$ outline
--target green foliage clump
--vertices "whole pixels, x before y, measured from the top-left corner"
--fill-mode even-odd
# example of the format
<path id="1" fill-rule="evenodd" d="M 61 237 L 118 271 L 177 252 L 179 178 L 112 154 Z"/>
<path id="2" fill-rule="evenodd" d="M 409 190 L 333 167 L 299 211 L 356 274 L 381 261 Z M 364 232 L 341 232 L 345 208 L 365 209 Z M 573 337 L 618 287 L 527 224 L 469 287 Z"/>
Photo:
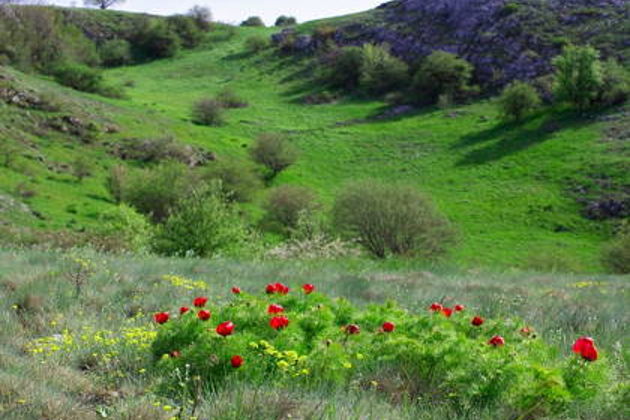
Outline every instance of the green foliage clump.
<path id="1" fill-rule="evenodd" d="M 441 95 L 445 95 L 454 100 L 458 99 L 475 90 L 470 86 L 473 70 L 473 66 L 465 60 L 453 54 L 442 51 L 435 51 L 423 60 L 414 76 L 412 84 L 412 89 L 419 102 L 424 103 L 435 104 Z"/>
<path id="2" fill-rule="evenodd" d="M 130 64 L 133 60 L 131 49 L 131 45 L 127 40 L 121 39 L 112 39 L 104 42 L 99 48 L 99 52 L 102 64 L 109 67 L 115 67 Z"/>
<path id="3" fill-rule="evenodd" d="M 197 24 L 195 19 L 191 17 L 182 15 L 175 15 L 167 18 L 167 24 L 180 40 L 182 47 L 187 48 L 193 48 L 199 45 L 202 41 L 204 37 L 204 33 Z"/>
<path id="4" fill-rule="evenodd" d="M 520 121 L 541 104 L 541 100 L 536 90 L 530 85 L 524 82 L 517 81 L 507 86 L 503 91 L 499 100 L 499 105 L 501 113 L 504 119 Z"/>
<path id="5" fill-rule="evenodd" d="M 57 67 L 54 71 L 54 76 L 57 82 L 65 86 L 81 91 L 95 93 L 99 92 L 103 86 L 103 77 L 101 71 L 79 64 L 65 64 Z"/>
<path id="6" fill-rule="evenodd" d="M 145 58 L 150 59 L 154 59 L 169 58 L 174 56 L 179 52 L 181 42 L 179 38 L 172 28 L 165 21 L 146 19 L 136 30 L 133 41 L 136 47 Z"/>
<path id="7" fill-rule="evenodd" d="M 294 17 L 282 15 L 276 19 L 275 24 L 276 27 L 281 27 L 292 26 L 297 24 L 297 19 Z"/>
<path id="8" fill-rule="evenodd" d="M 618 105 L 627 101 L 630 97 L 630 72 L 613 59 L 609 59 L 602 64 L 603 79 L 599 95 L 598 94 L 597 102 L 605 106 Z"/>
<path id="9" fill-rule="evenodd" d="M 587 109 L 596 103 L 596 99 L 603 85 L 603 76 L 602 65 L 599 59 L 599 53 L 595 48 L 588 46 L 580 46 L 568 45 L 563 50 L 562 54 L 553 60 L 553 64 L 555 68 L 555 74 L 554 89 L 557 100 L 568 102 L 581 110 Z"/>
<path id="10" fill-rule="evenodd" d="M 251 164 L 242 163 L 232 159 L 220 159 L 211 163 L 202 175 L 203 179 L 210 181 L 216 180 L 220 181 L 221 190 L 227 200 L 239 202 L 250 202 L 258 190 L 262 189 L 262 183 Z"/>
<path id="11" fill-rule="evenodd" d="M 626 223 L 621 229 L 616 239 L 606 246 L 603 253 L 603 261 L 607 269 L 614 273 L 625 274 L 630 274 L 630 223 Z"/>
<path id="12" fill-rule="evenodd" d="M 352 91 L 358 87 L 359 81 L 361 74 L 361 68 L 363 56 L 361 47 L 351 46 L 334 50 L 326 55 L 322 63 L 318 68 L 319 78 L 333 88 L 348 91 Z"/>
<path id="13" fill-rule="evenodd" d="M 279 134 L 267 133 L 257 137 L 250 151 L 251 156 L 254 161 L 268 169 L 269 173 L 269 178 L 273 178 L 278 174 L 296 162 L 298 155 L 296 148 L 283 136 Z"/>
<path id="14" fill-rule="evenodd" d="M 115 239 L 119 244 L 119 249 L 134 252 L 142 252 L 148 249 L 152 233 L 152 227 L 146 217 L 127 205 L 122 204 L 104 212 L 99 215 L 99 223 L 95 233 L 102 237 Z"/>
<path id="15" fill-rule="evenodd" d="M 434 208 L 428 199 L 411 186 L 403 185 L 391 185 L 376 181 L 360 181 L 348 185 L 337 196 L 333 210 L 333 221 L 338 230 L 347 237 L 356 238 L 374 257 L 383 258 L 391 254 L 405 256 L 416 255 L 427 257 L 435 257 L 443 253 L 453 236 L 448 223 Z"/>
<path id="16" fill-rule="evenodd" d="M 317 291 L 306 295 L 291 292 L 287 294 L 238 294 L 225 305 L 213 300 L 204 308 L 212 317 L 204 322 L 191 310 L 160 325 L 151 349 L 156 370 L 165 376 L 160 392 L 171 397 L 183 387 L 189 392 L 204 388 L 219 389 L 237 383 L 263 383 L 268 387 L 340 390 L 354 384 L 361 388 L 372 389 L 392 398 L 415 400 L 422 405 L 438 402 L 444 407 L 460 413 L 471 408 L 508 412 L 514 418 L 528 418 L 533 413 L 544 418 L 566 412 L 569 403 L 591 401 L 604 395 L 612 378 L 607 360 L 603 357 L 593 362 L 583 361 L 578 354 L 560 358 L 556 349 L 533 335 L 520 332 L 526 324 L 518 319 L 486 319 L 482 326 L 471 325 L 473 315 L 464 310 L 446 316 L 440 311 L 432 313 L 412 313 L 391 302 L 360 308 L 343 299 L 333 299 Z M 271 327 L 272 315 L 267 310 L 270 304 L 280 305 L 289 324 L 277 331 Z M 220 336 L 216 326 L 231 321 L 233 328 L 228 336 Z M 176 371 L 186 372 L 186 376 L 197 380 L 182 383 L 181 376 L 169 374 Z M 489 340 L 500 335 L 504 344 L 491 346 Z M 173 310 L 187 302 L 173 302 Z M 396 378 L 405 378 L 392 385 Z"/>
<path id="17" fill-rule="evenodd" d="M 188 11 L 188 15 L 193 19 L 198 28 L 202 30 L 207 32 L 211 29 L 212 19 L 212 14 L 211 9 L 205 6 L 195 5 Z"/>
<path id="18" fill-rule="evenodd" d="M 256 16 L 251 16 L 241 23 L 241 26 L 248 27 L 264 27 L 265 25 L 263 21 L 260 17 Z"/>
<path id="19" fill-rule="evenodd" d="M 194 189 L 189 195 L 180 201 L 167 218 L 157 229 L 152 249 L 161 254 L 168 255 L 193 255 L 201 257 L 211 257 L 218 254 L 242 256 L 242 252 L 251 245 L 252 237 L 239 214 L 237 209 L 226 201 L 220 192 L 220 187 L 213 186 Z"/>
<path id="20" fill-rule="evenodd" d="M 405 86 L 409 79 L 408 70 L 406 63 L 390 54 L 388 46 L 365 44 L 362 48 L 360 73 L 359 80 L 359 87 L 368 94 L 381 95 L 391 91 L 399 89 Z"/>
<path id="21" fill-rule="evenodd" d="M 311 214 L 317 207 L 317 196 L 310 188 L 287 184 L 275 188 L 269 192 L 265 205 L 265 209 L 267 212 L 266 220 L 273 226 L 278 226 L 280 231 L 287 233 L 296 228 L 301 217 L 305 214 Z"/>
<path id="22" fill-rule="evenodd" d="M 245 48 L 248 52 L 253 53 L 258 53 L 270 47 L 270 42 L 269 38 L 263 35 L 252 35 L 245 40 Z"/>
<path id="23" fill-rule="evenodd" d="M 225 124 L 224 110 L 224 106 L 219 100 L 210 98 L 203 98 L 194 103 L 192 113 L 193 122 L 201 125 L 212 126 L 219 126 Z"/>

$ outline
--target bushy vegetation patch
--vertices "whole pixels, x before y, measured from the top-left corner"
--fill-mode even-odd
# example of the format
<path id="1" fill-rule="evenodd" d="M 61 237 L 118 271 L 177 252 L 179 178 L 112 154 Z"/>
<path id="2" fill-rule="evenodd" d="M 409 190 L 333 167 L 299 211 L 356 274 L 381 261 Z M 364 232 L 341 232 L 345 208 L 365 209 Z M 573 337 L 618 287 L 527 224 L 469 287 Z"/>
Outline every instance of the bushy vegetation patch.
<path id="1" fill-rule="evenodd" d="M 270 224 L 282 232 L 287 233 L 296 228 L 302 216 L 311 213 L 317 209 L 318 205 L 316 196 L 314 192 L 308 188 L 292 185 L 283 185 L 273 189 L 269 192 L 265 206 L 265 210 L 267 211 L 266 222 Z"/>
<path id="2" fill-rule="evenodd" d="M 225 109 L 223 105 L 219 100 L 210 98 L 203 98 L 194 103 L 192 111 L 192 117 L 194 122 L 201 125 L 212 126 L 219 126 L 225 124 L 224 109 Z"/>
<path id="3" fill-rule="evenodd" d="M 268 178 L 272 178 L 295 163 L 298 156 L 297 149 L 290 143 L 286 137 L 280 134 L 268 133 L 257 136 L 255 141 L 250 150 L 250 154 L 254 162 L 263 165 L 269 172 Z"/>
<path id="4" fill-rule="evenodd" d="M 606 266 L 611 272 L 622 274 L 630 274 L 630 223 L 624 223 L 621 227 L 615 239 L 604 248 L 603 258 Z"/>
<path id="5" fill-rule="evenodd" d="M 535 89 L 530 85 L 526 83 L 517 81 L 507 86 L 503 91 L 499 100 L 499 104 L 502 116 L 506 120 L 513 120 L 520 121 L 532 111 L 538 107 L 541 103 L 540 97 Z"/>
<path id="6" fill-rule="evenodd" d="M 418 102 L 427 104 L 435 104 L 441 95 L 445 95 L 452 100 L 457 100 L 462 98 L 474 91 L 470 84 L 472 77 L 473 69 L 472 65 L 465 60 L 451 53 L 440 51 L 435 51 L 428 56 L 423 60 L 414 76 L 412 88 L 416 97 Z"/>

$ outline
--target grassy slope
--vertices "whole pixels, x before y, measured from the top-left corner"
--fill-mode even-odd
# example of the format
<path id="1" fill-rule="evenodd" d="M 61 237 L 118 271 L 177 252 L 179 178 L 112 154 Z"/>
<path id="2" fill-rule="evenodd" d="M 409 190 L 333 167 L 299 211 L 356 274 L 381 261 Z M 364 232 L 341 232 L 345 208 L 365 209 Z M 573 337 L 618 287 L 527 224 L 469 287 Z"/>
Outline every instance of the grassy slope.
<path id="1" fill-rule="evenodd" d="M 129 100 L 109 100 L 78 94 L 41 82 L 65 96 L 91 99 L 80 108 L 92 115 L 112 120 L 123 129 L 120 133 L 106 136 L 108 142 L 123 137 L 142 137 L 172 135 L 183 141 L 205 146 L 219 155 L 246 156 L 246 146 L 261 132 L 280 131 L 289 133 L 302 152 L 300 162 L 277 179 L 277 183 L 291 182 L 314 187 L 328 204 L 344 181 L 363 177 L 373 177 L 410 182 L 427 192 L 455 224 L 460 233 L 460 245 L 453 251 L 452 262 L 472 266 L 485 265 L 512 266 L 521 264 L 532 258 L 551 255 L 570 259 L 576 268 L 597 269 L 600 244 L 607 238 L 607 226 L 584 220 L 579 214 L 579 207 L 567 192 L 572 182 L 587 183 L 586 175 L 595 167 L 600 171 L 614 171 L 624 160 L 606 152 L 606 145 L 599 142 L 601 125 L 566 113 L 552 118 L 550 113 L 539 114 L 520 127 L 500 127 L 493 104 L 485 101 L 444 111 L 432 109 L 392 121 L 357 121 L 382 112 L 383 103 L 350 99 L 332 105 L 308 106 L 300 104 L 300 98 L 311 90 L 300 73 L 306 63 L 297 64 L 288 58 L 278 58 L 270 52 L 252 56 L 243 53 L 243 39 L 254 33 L 271 34 L 269 29 L 240 28 L 232 40 L 214 43 L 213 47 L 185 53 L 178 58 L 107 71 L 107 78 L 114 82 L 134 81 L 134 87 L 128 89 Z M 36 169 L 39 195 L 32 199 L 32 206 L 49 217 L 42 225 L 61 227 L 75 219 L 77 226 L 94 223 L 95 215 L 107 206 L 102 182 L 106 173 L 105 168 L 114 162 L 101 151 L 94 149 L 89 151 L 102 168 L 82 185 L 67 181 L 68 176 L 44 176 L 46 171 Z M 197 98 L 215 93 L 228 85 L 251 103 L 249 108 L 229 111 L 227 125 L 219 128 L 198 127 L 189 122 L 190 106 Z M 77 145 L 43 144 L 46 139 L 36 138 L 56 159 L 68 161 L 83 149 Z M 26 178 L 1 169 L 0 188 L 11 191 Z M 66 210 L 67 203 L 77 203 L 79 214 L 69 214 Z"/>
<path id="2" fill-rule="evenodd" d="M 627 278 L 601 275 L 590 276 L 505 274 L 441 272 L 431 273 L 420 271 L 414 266 L 393 270 L 380 263 L 360 261 L 326 262 L 238 262 L 132 257 L 111 258 L 89 253 L 79 254 L 97 268 L 85 286 L 81 299 L 73 299 L 73 287 L 64 276 L 72 271 L 65 261 L 67 254 L 33 251 L 0 251 L 0 417 L 7 419 L 53 418 L 71 420 L 100 418 L 97 411 L 115 419 L 168 419 L 174 414 L 153 408 L 155 375 L 138 371 L 139 361 L 120 376 L 117 363 L 90 370 L 80 370 L 86 359 L 81 350 L 42 365 L 21 350 L 30 339 L 61 333 L 65 329 L 76 332 L 87 326 L 92 329 L 117 331 L 125 327 L 145 327 L 154 311 L 174 308 L 200 294 L 207 294 L 215 303 L 230 300 L 229 288 L 236 284 L 249 293 L 260 293 L 269 279 L 287 282 L 293 289 L 306 282 L 312 282 L 323 292 L 346 297 L 359 305 L 395 299 L 414 312 L 424 311 L 431 302 L 441 300 L 449 304 L 466 303 L 466 313 L 492 318 L 520 316 L 542 337 L 568 356 L 572 340 L 583 334 L 595 337 L 602 353 L 616 369 L 620 381 L 624 377 L 627 360 L 628 315 L 624 308 L 628 295 Z M 263 384 L 259 387 L 227 389 L 209 397 L 201 404 L 199 418 L 235 419 L 250 418 L 300 418 L 432 419 L 436 418 L 497 419 L 497 412 L 479 413 L 471 408 L 466 414 L 449 412 L 438 406 L 411 404 L 400 400 L 397 378 L 383 376 L 384 387 L 376 392 L 359 388 L 348 390 L 348 394 L 332 395 L 325 390 L 305 393 L 295 389 L 275 388 Z M 563 419 L 624 418 L 624 407 L 606 407 L 591 404 L 585 407 L 574 407 Z M 188 290 L 172 286 L 161 278 L 166 273 L 206 282 L 209 290 Z M 131 317 L 140 310 L 144 316 Z"/>

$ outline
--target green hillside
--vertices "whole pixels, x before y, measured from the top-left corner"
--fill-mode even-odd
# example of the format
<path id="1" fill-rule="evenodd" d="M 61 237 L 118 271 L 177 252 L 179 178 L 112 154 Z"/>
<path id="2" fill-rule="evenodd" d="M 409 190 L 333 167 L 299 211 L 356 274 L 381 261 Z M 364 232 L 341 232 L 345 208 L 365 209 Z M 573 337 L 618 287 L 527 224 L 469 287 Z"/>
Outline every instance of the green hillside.
<path id="1" fill-rule="evenodd" d="M 299 162 L 275 179 L 273 184 L 293 183 L 314 188 L 327 206 L 344 182 L 362 177 L 409 182 L 429 194 L 457 228 L 458 242 L 447 261 L 461 266 L 524 266 L 546 260 L 564 269 L 598 270 L 600 246 L 611 237 L 610 224 L 584 219 L 575 191 L 581 191 L 582 196 L 599 195 L 602 189 L 628 185 L 627 150 L 617 153 L 616 145 L 604 141 L 606 126 L 627 124 L 627 112 L 612 109 L 609 116 L 576 114 L 567 109 L 547 108 L 519 125 L 501 125 L 492 98 L 446 109 L 427 108 L 394 118 L 379 118 L 387 108 L 383 102 L 352 97 L 324 105 L 305 105 L 304 96 L 319 89 L 308 82 L 309 60 L 280 55 L 271 49 L 255 55 L 246 52 L 243 41 L 252 34 L 271 35 L 274 29 L 242 28 L 223 38 L 219 29 L 210 35 L 216 40 L 194 50 L 180 53 L 177 57 L 105 71 L 107 82 L 126 85 L 124 99 L 109 99 L 60 87 L 50 80 L 2 67 L 2 85 L 44 94 L 60 105 L 56 111 L 39 110 L 0 102 L 0 132 L 24 150 L 10 168 L 0 167 L 0 188 L 4 195 L 16 195 L 36 212 L 37 217 L 22 215 L 19 223 L 42 229 L 85 229 L 97 223 L 98 214 L 114 204 L 103 185 L 109 168 L 118 162 L 108 151 L 111 145 L 125 138 L 153 138 L 172 136 L 180 141 L 203 147 L 221 157 L 230 156 L 247 159 L 247 147 L 260 132 L 285 132 L 300 151 Z M 201 127 L 190 122 L 191 103 L 202 97 L 213 95 L 228 86 L 249 102 L 249 107 L 228 111 L 227 124 L 221 127 Z M 78 183 L 71 174 L 71 164 L 81 155 L 94 163 L 91 176 Z M 72 128 L 50 128 L 65 116 L 77 117 L 87 133 L 72 134 Z M 255 219 L 262 216 L 256 203 L 248 208 Z M 15 219 L 18 212 L 3 212 L 2 219 Z M 257 203 L 261 203 L 265 192 L 260 192 Z M 603 179 L 615 180 L 605 185 Z"/>

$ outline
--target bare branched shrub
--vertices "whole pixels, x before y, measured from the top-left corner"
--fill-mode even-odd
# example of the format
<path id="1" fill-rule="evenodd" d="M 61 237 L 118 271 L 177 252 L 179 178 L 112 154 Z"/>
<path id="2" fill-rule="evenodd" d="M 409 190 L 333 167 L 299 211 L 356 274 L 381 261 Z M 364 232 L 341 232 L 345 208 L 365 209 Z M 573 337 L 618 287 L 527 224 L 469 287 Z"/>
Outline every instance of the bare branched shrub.
<path id="1" fill-rule="evenodd" d="M 258 163 L 266 167 L 270 172 L 270 178 L 274 177 L 279 173 L 295 163 L 297 159 L 297 151 L 293 145 L 291 145 L 285 137 L 279 134 L 273 134 L 269 133 L 260 135 L 255 141 L 250 152 L 253 160 Z"/>
<path id="2" fill-rule="evenodd" d="M 214 126 L 219 126 L 224 124 L 224 106 L 220 101 L 216 99 L 205 98 L 196 102 L 193 106 L 192 116 L 194 122 L 201 125 Z"/>

